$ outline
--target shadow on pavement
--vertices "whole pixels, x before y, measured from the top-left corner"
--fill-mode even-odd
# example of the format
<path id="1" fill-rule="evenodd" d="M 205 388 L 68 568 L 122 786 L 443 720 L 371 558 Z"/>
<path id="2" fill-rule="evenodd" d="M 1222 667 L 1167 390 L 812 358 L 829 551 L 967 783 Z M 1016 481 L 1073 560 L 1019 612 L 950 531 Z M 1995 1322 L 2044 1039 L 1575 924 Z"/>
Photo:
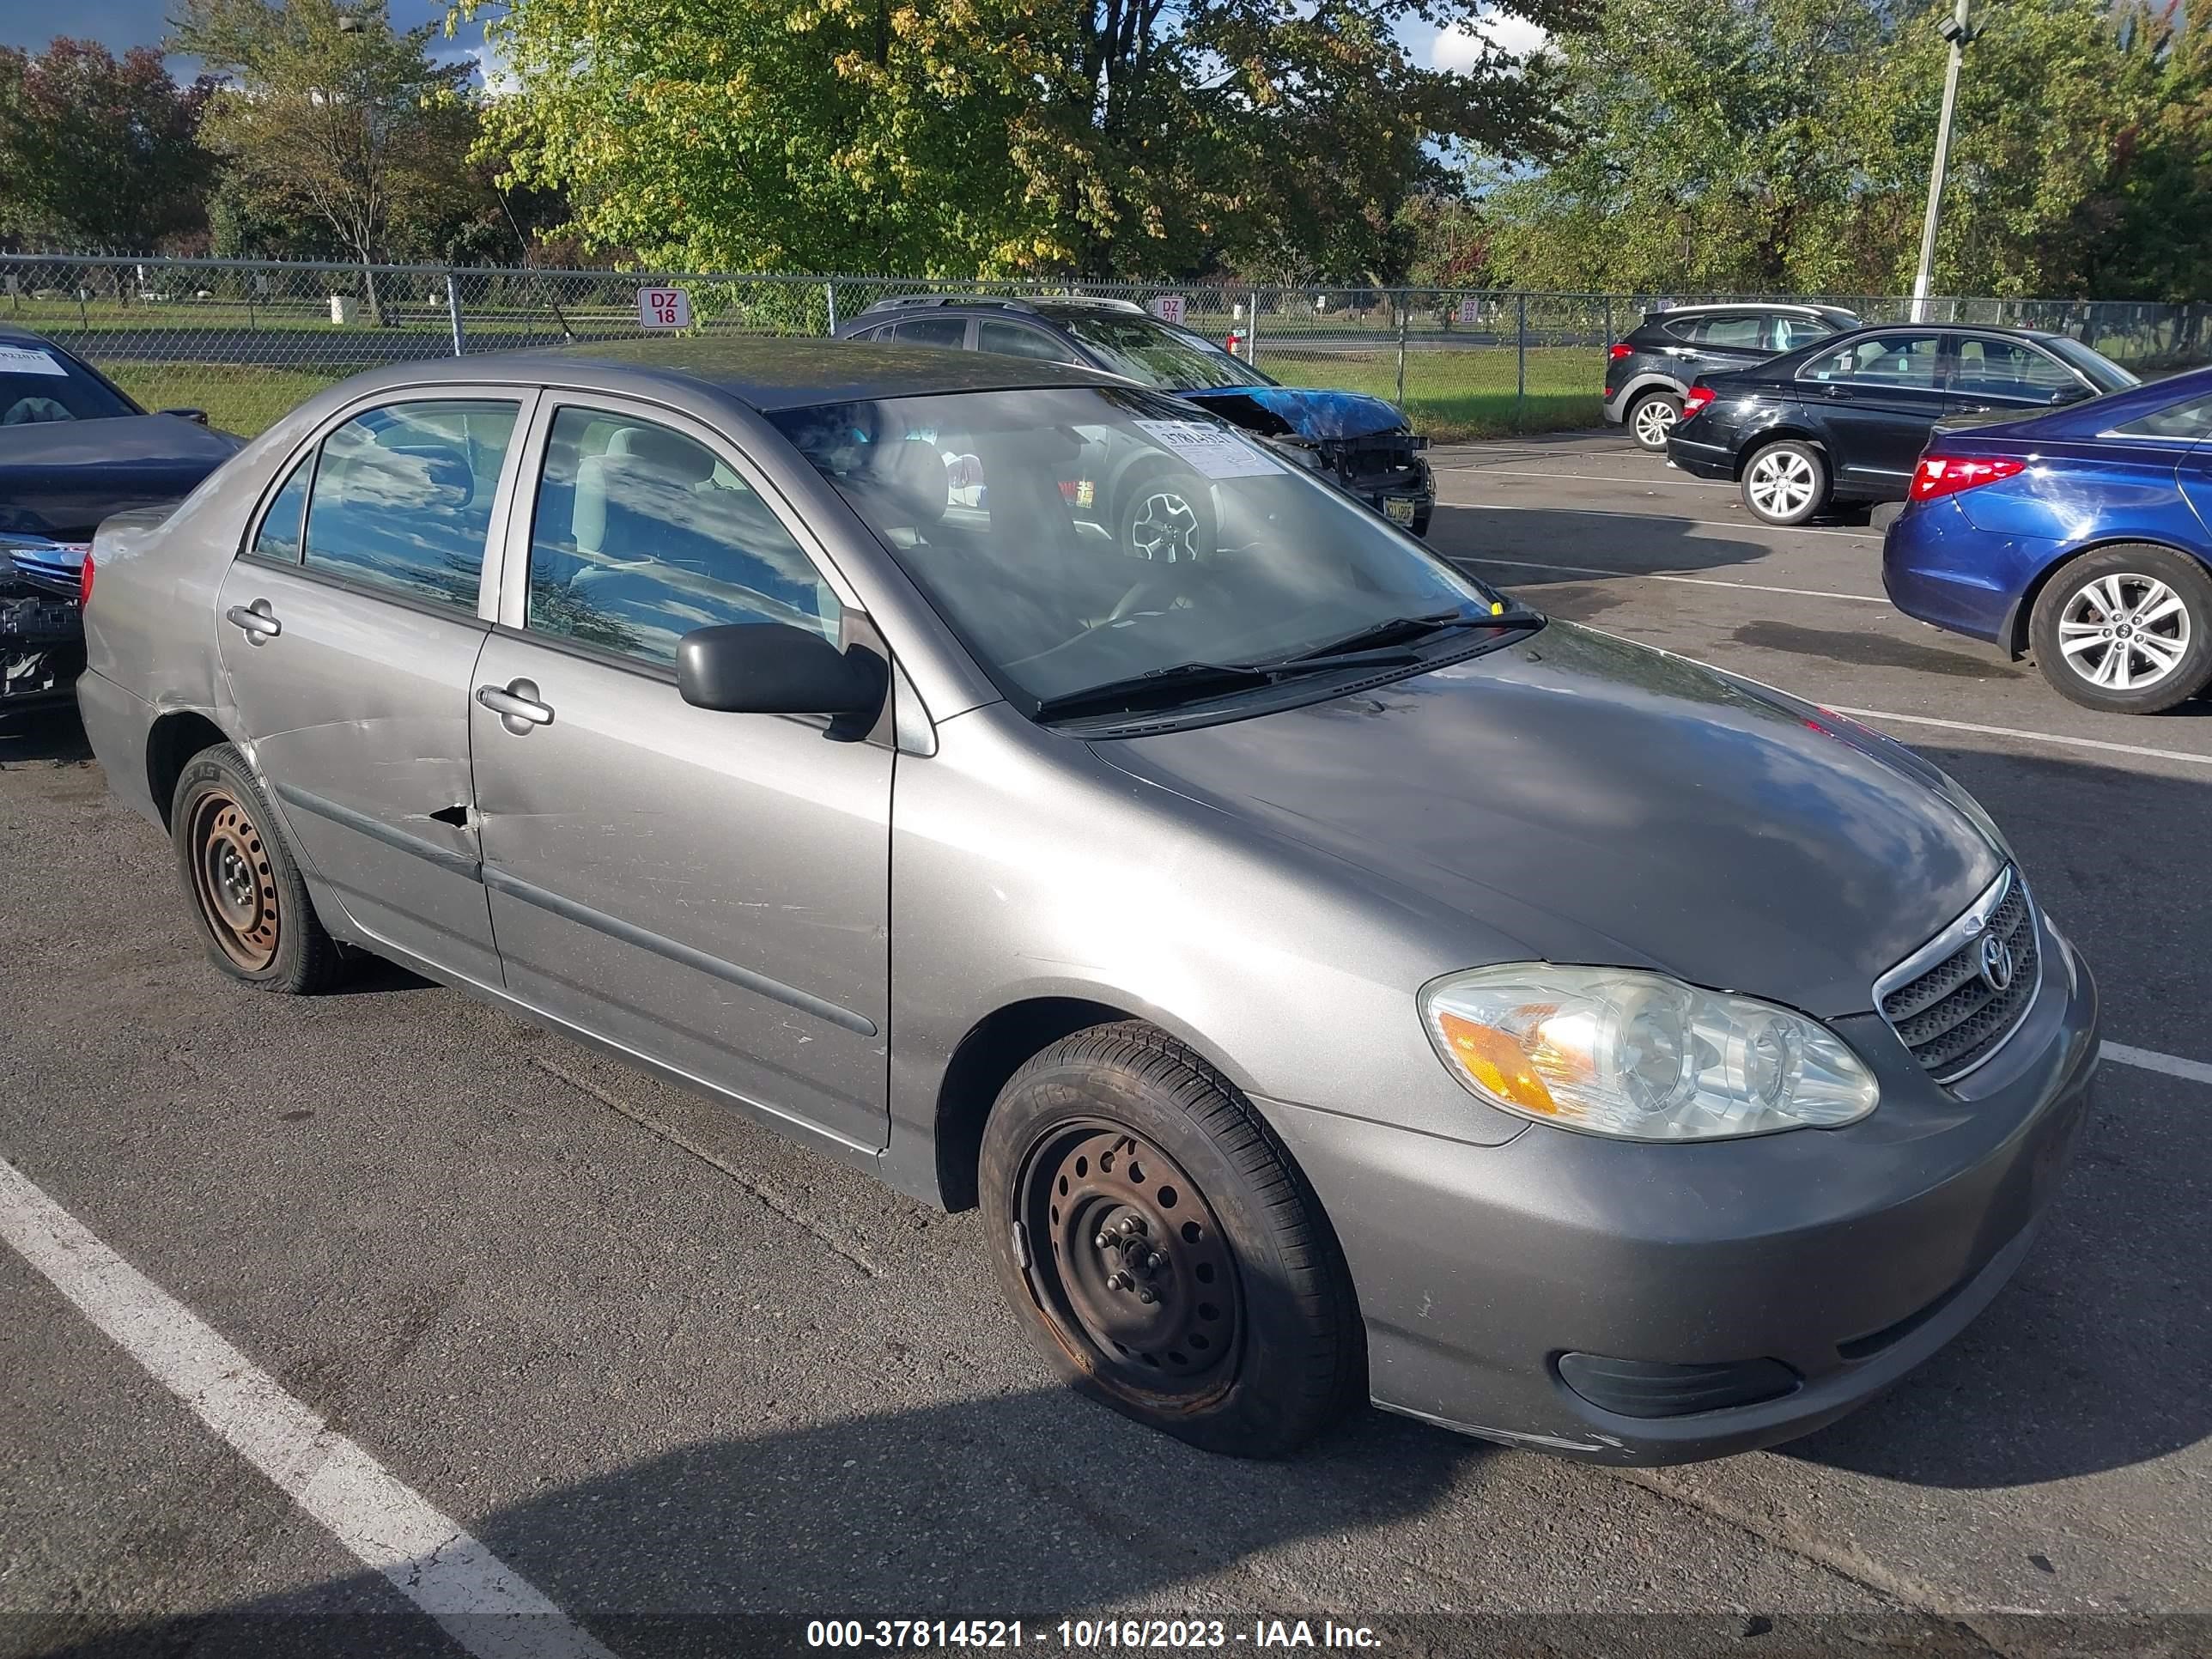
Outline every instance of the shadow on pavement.
<path id="1" fill-rule="evenodd" d="M 0 716 L 0 764 L 45 762 L 67 763 L 90 760 L 93 756 L 73 703 L 60 703 Z"/>
<path id="2" fill-rule="evenodd" d="M 1635 599 L 1633 587 L 1607 590 L 1604 583 L 1657 573 L 1687 574 L 1736 569 L 1771 557 L 1774 550 L 1723 531 L 1662 517 L 1642 520 L 1538 508 L 1504 513 L 1438 504 L 1426 540 L 1439 555 L 1462 565 L 1477 578 L 1571 620 L 1585 621 Z"/>

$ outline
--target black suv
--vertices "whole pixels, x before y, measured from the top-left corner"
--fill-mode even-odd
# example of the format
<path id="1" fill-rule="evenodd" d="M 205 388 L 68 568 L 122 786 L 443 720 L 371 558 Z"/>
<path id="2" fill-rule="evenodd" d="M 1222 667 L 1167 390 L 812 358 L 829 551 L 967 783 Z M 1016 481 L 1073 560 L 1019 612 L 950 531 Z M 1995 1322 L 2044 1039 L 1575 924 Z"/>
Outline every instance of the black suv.
<path id="1" fill-rule="evenodd" d="M 1426 533 L 1435 501 L 1431 473 L 1422 454 L 1428 440 L 1413 434 L 1404 413 L 1385 399 L 1358 392 L 1286 387 L 1191 329 L 1164 323 L 1130 301 L 1070 297 L 1003 299 L 956 295 L 910 295 L 879 301 L 836 331 L 838 338 L 964 349 L 1095 368 L 1188 400 L 1255 435 L 1303 467 L 1317 473 L 1418 537 Z M 1127 495 L 1117 487 L 1107 519 L 1135 544 L 1164 538 L 1169 546 L 1207 517 L 1205 504 Z M 1150 512 L 1159 524 L 1124 522 Z"/>
<path id="2" fill-rule="evenodd" d="M 1919 456 L 1937 422 L 2014 417 L 2136 385 L 2135 375 L 2072 337 L 1984 325 L 1885 325 L 1837 335 L 1748 368 L 1700 378 L 1668 441 L 1669 464 L 1704 478 L 1736 481 L 1748 510 L 1767 523 L 1795 526 L 1832 507 L 1905 501 Z"/>
<path id="3" fill-rule="evenodd" d="M 1604 378 L 1605 420 L 1626 426 L 1640 447 L 1662 453 L 1691 385 L 1701 374 L 1738 369 L 1861 324 L 1856 314 L 1834 307 L 1746 302 L 1678 307 L 1650 313 L 1632 333 L 1610 347 Z"/>

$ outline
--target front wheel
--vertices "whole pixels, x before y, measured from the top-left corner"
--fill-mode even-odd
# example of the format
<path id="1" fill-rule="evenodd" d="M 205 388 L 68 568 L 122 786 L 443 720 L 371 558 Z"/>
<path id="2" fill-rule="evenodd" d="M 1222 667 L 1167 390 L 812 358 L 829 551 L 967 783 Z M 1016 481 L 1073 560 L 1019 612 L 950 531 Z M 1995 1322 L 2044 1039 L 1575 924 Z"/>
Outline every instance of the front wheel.
<path id="1" fill-rule="evenodd" d="M 1044 1350 L 1078 1390 L 1133 1419 L 1209 1451 L 1258 1458 L 1292 1452 L 1334 1420 L 1364 1386 L 1364 1345 L 1347 1268 L 1316 1198 L 1276 1138 L 1234 1087 L 1184 1046 L 1153 1028 L 1135 1023 L 1093 1028 L 1056 1043 L 1027 1062 L 1001 1091 L 984 1133 L 980 1192 L 998 1278 Z"/>
<path id="2" fill-rule="evenodd" d="M 1176 563 L 1205 559 L 1214 550 L 1216 530 L 1209 490 L 1197 476 L 1172 470 L 1156 470 L 1130 483 L 1119 513 L 1118 536 L 1121 545 L 1134 556 L 1161 563 Z"/>
<path id="3" fill-rule="evenodd" d="M 1754 516 L 1769 524 L 1788 526 L 1805 523 L 1826 503 L 1829 485 L 1826 465 L 1820 452 L 1806 443 L 1792 440 L 1765 445 L 1752 456 L 1741 476 L 1741 499 Z"/>
<path id="4" fill-rule="evenodd" d="M 1650 453 L 1665 453 L 1668 439 L 1682 416 L 1681 399 L 1668 392 L 1650 392 L 1641 397 L 1630 410 L 1627 420 L 1628 431 L 1641 448 Z"/>
<path id="5" fill-rule="evenodd" d="M 2212 574 L 2185 555 L 2152 544 L 2124 544 L 2094 551 L 2063 566 L 2039 592 L 2031 616 L 2030 637 L 2039 668 L 2056 690 L 2081 705 L 2109 712 L 2143 714 L 2160 712 L 2197 696 L 2212 683 Z"/>

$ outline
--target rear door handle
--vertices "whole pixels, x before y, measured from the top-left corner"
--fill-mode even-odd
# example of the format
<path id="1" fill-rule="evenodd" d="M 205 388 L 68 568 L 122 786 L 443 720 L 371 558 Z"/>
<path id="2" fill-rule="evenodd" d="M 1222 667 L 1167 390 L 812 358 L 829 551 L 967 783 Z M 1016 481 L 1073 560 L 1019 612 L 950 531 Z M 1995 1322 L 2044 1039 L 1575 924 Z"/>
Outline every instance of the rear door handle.
<path id="1" fill-rule="evenodd" d="M 538 688 L 529 679 L 517 678 L 504 688 L 490 684 L 478 686 L 475 697 L 481 705 L 500 715 L 506 729 L 519 735 L 532 727 L 550 725 L 554 718 L 554 708 L 539 700 Z"/>
<path id="2" fill-rule="evenodd" d="M 266 599 L 257 599 L 250 605 L 233 605 L 225 613 L 226 620 L 243 630 L 254 643 L 279 636 L 283 628 Z"/>

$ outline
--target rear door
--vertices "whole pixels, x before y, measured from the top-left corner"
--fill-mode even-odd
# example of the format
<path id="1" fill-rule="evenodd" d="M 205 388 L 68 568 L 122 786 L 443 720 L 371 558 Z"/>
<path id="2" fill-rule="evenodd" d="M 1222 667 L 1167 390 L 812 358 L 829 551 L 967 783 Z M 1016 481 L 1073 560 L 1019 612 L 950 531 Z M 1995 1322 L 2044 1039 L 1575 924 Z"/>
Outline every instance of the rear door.
<path id="1" fill-rule="evenodd" d="M 2027 414 L 2094 395 L 2094 390 L 2085 378 L 2050 354 L 2027 342 L 1997 337 L 1968 336 L 1954 339 L 1948 386 L 1950 412 L 1960 414 L 1990 414 L 2000 417 Z"/>
<path id="2" fill-rule="evenodd" d="M 1713 313 L 1688 320 L 1687 355 L 1678 359 L 1684 365 L 1686 383 L 1701 374 L 1725 373 L 1752 366 L 1772 354 L 1765 347 L 1766 319 L 1760 313 Z"/>
<path id="3" fill-rule="evenodd" d="M 520 495 L 507 542 L 498 627 L 484 647 L 469 710 L 485 881 L 507 988 L 556 1018 L 852 1147 L 880 1149 L 887 1138 L 890 807 L 893 754 L 889 732 L 855 733 L 820 718 L 720 713 L 685 704 L 675 687 L 675 645 L 692 628 L 735 623 L 782 622 L 881 650 L 850 592 L 828 574 L 818 548 L 735 448 L 702 426 L 652 405 L 549 393 L 536 425 L 537 487 Z"/>
<path id="4" fill-rule="evenodd" d="M 294 841 L 359 926 L 379 939 L 473 980 L 499 982 L 472 815 L 468 716 L 474 672 L 493 614 L 484 573 L 488 538 L 503 520 L 519 463 L 518 428 L 532 400 L 508 389 L 444 388 L 385 399 L 336 425 L 298 461 L 270 499 L 220 590 L 219 651 L 236 714 Z"/>
<path id="5" fill-rule="evenodd" d="M 1918 456 L 1936 422 L 1946 412 L 1948 400 L 1942 375 L 1942 336 L 1933 331 L 1902 329 L 1854 337 L 1807 362 L 1798 374 L 1798 397 L 1823 432 L 1838 483 L 1861 495 L 1903 500 Z"/>
<path id="6" fill-rule="evenodd" d="M 967 349 L 969 344 L 969 319 L 957 316 L 927 316 L 900 320 L 890 334 L 900 344 L 932 346 L 951 349 Z"/>

